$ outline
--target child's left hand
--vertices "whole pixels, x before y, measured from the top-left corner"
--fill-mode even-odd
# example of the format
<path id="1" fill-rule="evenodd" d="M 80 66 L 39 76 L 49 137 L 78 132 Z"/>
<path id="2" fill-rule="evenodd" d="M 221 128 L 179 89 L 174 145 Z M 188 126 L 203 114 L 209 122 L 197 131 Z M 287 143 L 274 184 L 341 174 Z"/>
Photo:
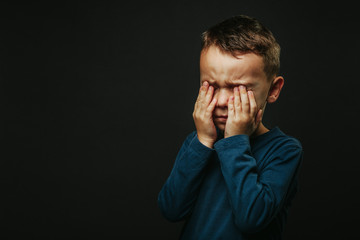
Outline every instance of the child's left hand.
<path id="1" fill-rule="evenodd" d="M 251 90 L 247 91 L 246 87 L 241 85 L 240 87 L 234 87 L 234 95 L 230 97 L 228 104 L 228 117 L 225 128 L 224 135 L 225 138 L 241 134 L 245 134 L 250 136 L 257 128 L 260 124 L 263 113 L 262 109 L 258 110 L 254 95 L 254 94 Z"/>

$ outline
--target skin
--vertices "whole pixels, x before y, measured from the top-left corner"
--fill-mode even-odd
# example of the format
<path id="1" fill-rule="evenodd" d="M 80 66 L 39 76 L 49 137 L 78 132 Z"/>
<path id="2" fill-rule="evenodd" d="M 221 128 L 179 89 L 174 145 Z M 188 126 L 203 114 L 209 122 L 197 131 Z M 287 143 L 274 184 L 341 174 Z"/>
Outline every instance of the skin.
<path id="1" fill-rule="evenodd" d="M 253 53 L 240 53 L 235 57 L 229 53 L 222 51 L 217 46 L 210 46 L 209 48 L 202 51 L 200 57 L 200 81 L 201 85 L 197 99 L 194 108 L 193 117 L 197 131 L 199 141 L 207 147 L 212 148 L 217 138 L 216 127 L 224 132 L 224 138 L 230 137 L 236 135 L 245 134 L 251 137 L 257 136 L 265 133 L 269 130 L 262 124 L 262 118 L 266 104 L 275 102 L 278 98 L 284 83 L 283 77 L 278 76 L 268 79 L 264 71 L 264 66 L 262 57 Z"/>

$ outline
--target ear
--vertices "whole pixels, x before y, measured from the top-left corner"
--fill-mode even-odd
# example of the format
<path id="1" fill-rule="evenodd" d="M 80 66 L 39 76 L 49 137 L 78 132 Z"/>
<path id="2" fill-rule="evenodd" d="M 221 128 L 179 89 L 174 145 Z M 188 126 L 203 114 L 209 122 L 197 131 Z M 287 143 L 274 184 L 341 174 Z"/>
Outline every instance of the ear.
<path id="1" fill-rule="evenodd" d="M 270 88 L 267 100 L 268 103 L 272 103 L 276 101 L 278 98 L 280 94 L 282 88 L 284 84 L 284 78 L 281 76 L 277 76 L 273 81 Z"/>

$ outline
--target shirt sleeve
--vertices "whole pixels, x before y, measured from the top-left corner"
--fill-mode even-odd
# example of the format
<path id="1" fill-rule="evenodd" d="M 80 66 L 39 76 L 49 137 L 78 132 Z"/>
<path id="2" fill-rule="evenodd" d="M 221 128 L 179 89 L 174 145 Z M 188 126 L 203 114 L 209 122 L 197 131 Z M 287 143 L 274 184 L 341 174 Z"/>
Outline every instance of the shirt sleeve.
<path id="1" fill-rule="evenodd" d="M 228 192 L 229 200 L 237 227 L 244 233 L 255 233 L 266 227 L 275 217 L 283 205 L 292 181 L 296 175 L 302 158 L 302 147 L 290 141 L 286 142 L 280 146 L 267 157 L 265 167 L 258 169 L 256 159 L 252 156 L 249 138 L 247 135 L 238 135 L 220 140 L 214 146 L 220 160 L 221 170 L 225 180 Z"/>
<path id="2" fill-rule="evenodd" d="M 192 132 L 185 140 L 176 158 L 175 163 L 169 177 L 167 179 L 158 196 L 158 205 L 164 217 L 171 221 L 179 221 L 185 218 L 191 211 L 198 194 L 201 183 L 204 176 L 205 167 L 209 159 L 215 150 L 207 147 L 198 140 L 196 132 Z"/>

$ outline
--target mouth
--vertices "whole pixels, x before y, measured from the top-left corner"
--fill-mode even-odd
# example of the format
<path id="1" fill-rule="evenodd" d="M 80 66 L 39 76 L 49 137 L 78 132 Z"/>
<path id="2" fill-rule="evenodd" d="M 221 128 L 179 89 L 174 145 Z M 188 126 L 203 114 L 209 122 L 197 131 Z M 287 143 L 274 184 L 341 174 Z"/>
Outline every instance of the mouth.
<path id="1" fill-rule="evenodd" d="M 219 116 L 214 116 L 214 118 L 216 121 L 225 123 L 227 120 L 228 116 L 226 115 L 223 115 Z"/>

